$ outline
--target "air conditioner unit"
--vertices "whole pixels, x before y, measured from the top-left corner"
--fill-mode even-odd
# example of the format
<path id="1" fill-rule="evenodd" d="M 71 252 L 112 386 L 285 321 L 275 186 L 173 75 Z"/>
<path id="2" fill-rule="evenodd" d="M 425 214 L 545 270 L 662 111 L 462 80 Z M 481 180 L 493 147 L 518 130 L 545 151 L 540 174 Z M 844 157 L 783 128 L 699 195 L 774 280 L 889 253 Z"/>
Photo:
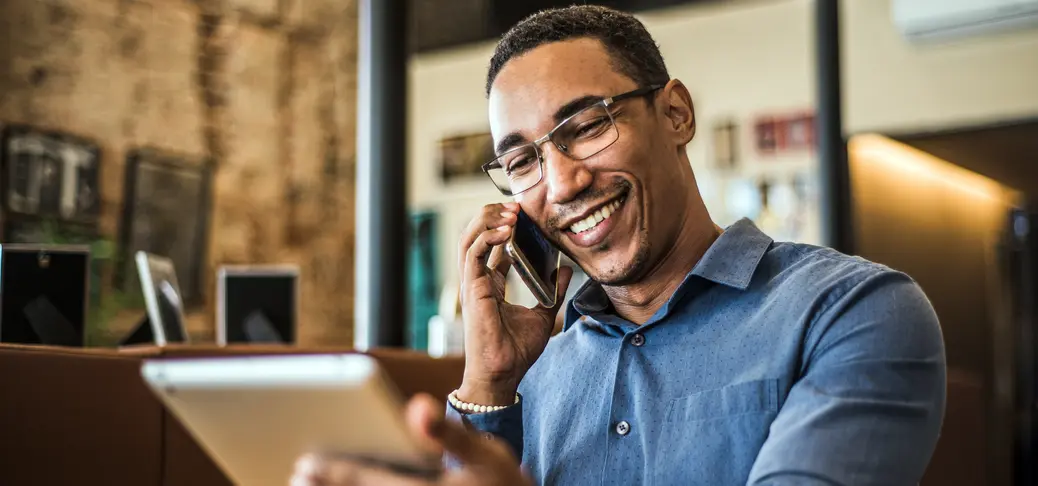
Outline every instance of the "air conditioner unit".
<path id="1" fill-rule="evenodd" d="M 945 40 L 1017 29 L 1038 27 L 1038 0 L 892 0 L 893 20 L 904 36 L 913 41 L 924 41 Z"/>

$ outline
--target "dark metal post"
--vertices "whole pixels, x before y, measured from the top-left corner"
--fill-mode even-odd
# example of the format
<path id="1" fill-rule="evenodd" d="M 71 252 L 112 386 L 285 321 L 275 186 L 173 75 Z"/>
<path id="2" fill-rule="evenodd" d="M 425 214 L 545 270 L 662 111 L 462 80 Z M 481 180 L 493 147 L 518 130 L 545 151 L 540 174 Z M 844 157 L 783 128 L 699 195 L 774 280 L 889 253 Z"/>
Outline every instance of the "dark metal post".
<path id="1" fill-rule="evenodd" d="M 1014 336 L 1015 372 L 1014 394 L 1015 402 L 1010 416 L 1015 417 L 1012 439 L 1003 443 L 1015 443 L 1012 461 L 1014 478 L 1010 483 L 1021 486 L 1038 484 L 1038 412 L 1038 391 L 1036 387 L 1038 372 L 1038 300 L 1038 206 L 1030 201 L 1023 210 L 1013 211 L 1011 233 L 1013 256 L 1008 262 L 1017 268 L 1009 268 L 1011 294 L 1014 301 L 1010 312 L 1013 317 L 1009 322 L 1016 328 Z"/>
<path id="2" fill-rule="evenodd" d="M 356 272 L 354 345 L 363 351 L 375 347 L 400 347 L 404 346 L 407 309 L 407 252 L 406 165 L 405 152 L 407 56 L 405 0 L 360 0 L 359 5 L 358 88 L 356 238 Z"/>
<path id="3" fill-rule="evenodd" d="M 852 218 L 847 153 L 842 121 L 839 0 L 816 0 L 816 27 L 817 111 L 817 134 L 819 161 L 819 175 L 821 230 L 825 244 L 841 252 L 853 253 Z"/>

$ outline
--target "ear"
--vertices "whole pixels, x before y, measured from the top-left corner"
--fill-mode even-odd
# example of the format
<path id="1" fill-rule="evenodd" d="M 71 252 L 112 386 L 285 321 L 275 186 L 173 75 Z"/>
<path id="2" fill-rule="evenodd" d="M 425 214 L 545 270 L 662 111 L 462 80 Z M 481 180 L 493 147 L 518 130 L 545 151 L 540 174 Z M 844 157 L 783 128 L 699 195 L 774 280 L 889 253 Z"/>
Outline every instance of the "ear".
<path id="1" fill-rule="evenodd" d="M 662 111 L 673 134 L 675 142 L 682 148 L 686 145 L 695 137 L 696 125 L 694 107 L 689 91 L 680 80 L 672 79 L 662 90 L 660 98 L 663 105 Z"/>

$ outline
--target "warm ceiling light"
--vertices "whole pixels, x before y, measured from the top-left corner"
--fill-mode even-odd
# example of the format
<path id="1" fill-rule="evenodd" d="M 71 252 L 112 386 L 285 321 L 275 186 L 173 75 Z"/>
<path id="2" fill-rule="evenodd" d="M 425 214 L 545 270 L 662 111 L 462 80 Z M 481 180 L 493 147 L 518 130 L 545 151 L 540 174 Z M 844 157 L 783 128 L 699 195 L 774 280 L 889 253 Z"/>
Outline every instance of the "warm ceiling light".
<path id="1" fill-rule="evenodd" d="M 915 148 L 878 134 L 855 135 L 849 140 L 848 147 L 849 160 L 853 170 L 882 170 L 889 173 L 901 172 L 905 186 L 912 186 L 914 182 L 936 183 L 958 191 L 1010 205 L 1014 204 L 1016 197 L 1014 192 L 998 182 Z"/>

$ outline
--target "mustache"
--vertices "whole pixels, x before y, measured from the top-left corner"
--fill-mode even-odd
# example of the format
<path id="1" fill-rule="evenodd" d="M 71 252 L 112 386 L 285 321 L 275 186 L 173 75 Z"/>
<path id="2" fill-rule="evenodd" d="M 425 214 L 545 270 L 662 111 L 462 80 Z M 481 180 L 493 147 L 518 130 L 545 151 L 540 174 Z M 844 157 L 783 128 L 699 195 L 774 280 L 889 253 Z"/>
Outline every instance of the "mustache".
<path id="1" fill-rule="evenodd" d="M 546 220 L 546 226 L 556 230 L 560 230 L 559 225 L 576 215 L 580 214 L 593 204 L 626 192 L 630 190 L 632 186 L 630 182 L 624 179 L 616 179 L 607 186 L 594 188 L 587 188 L 579 194 L 570 202 L 562 206 L 558 206 L 555 214 Z"/>

